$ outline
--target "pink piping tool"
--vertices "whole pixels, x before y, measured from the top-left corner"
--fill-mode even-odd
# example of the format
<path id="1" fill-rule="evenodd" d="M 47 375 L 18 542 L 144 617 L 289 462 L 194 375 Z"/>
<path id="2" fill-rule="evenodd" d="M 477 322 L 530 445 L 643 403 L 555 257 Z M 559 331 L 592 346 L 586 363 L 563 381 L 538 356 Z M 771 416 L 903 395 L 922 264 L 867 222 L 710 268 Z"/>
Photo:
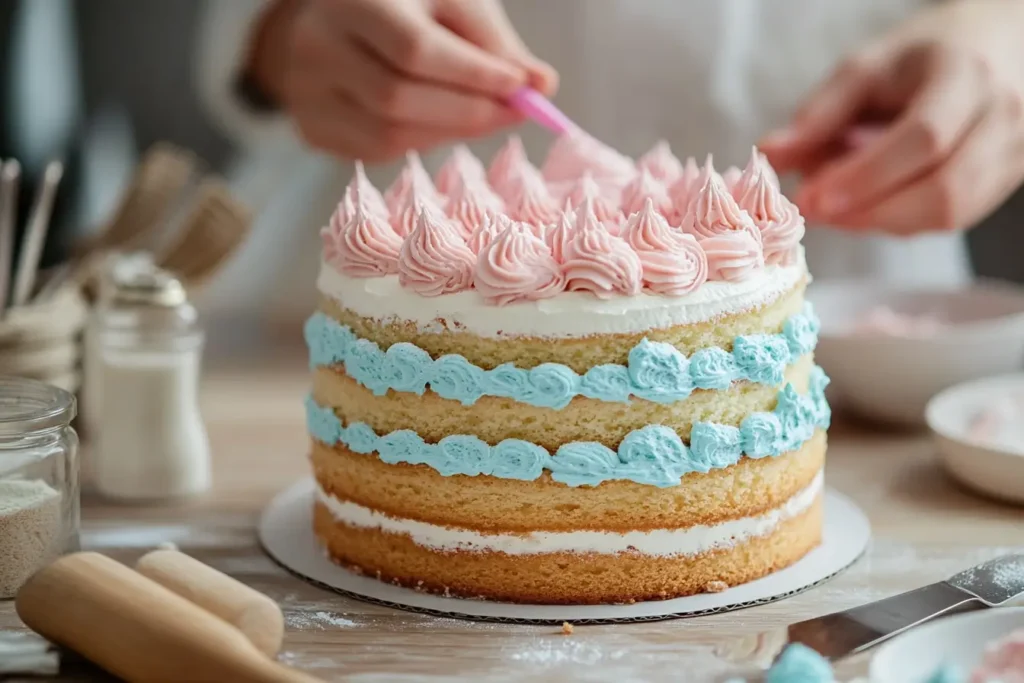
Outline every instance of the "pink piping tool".
<path id="1" fill-rule="evenodd" d="M 549 100 L 533 88 L 527 87 L 522 87 L 509 98 L 509 104 L 514 108 L 524 114 L 537 123 L 547 128 L 557 134 L 563 134 L 578 128 L 575 124 Z"/>

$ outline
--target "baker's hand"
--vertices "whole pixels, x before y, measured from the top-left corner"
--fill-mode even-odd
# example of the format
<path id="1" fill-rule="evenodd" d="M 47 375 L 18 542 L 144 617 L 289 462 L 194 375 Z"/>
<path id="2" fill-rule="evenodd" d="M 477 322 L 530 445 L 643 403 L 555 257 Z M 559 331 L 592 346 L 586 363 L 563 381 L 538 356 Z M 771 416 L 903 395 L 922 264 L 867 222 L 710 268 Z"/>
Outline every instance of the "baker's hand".
<path id="1" fill-rule="evenodd" d="M 851 57 L 809 98 L 788 128 L 769 135 L 760 146 L 779 171 L 800 171 L 804 180 L 795 199 L 809 220 L 852 229 L 876 229 L 904 235 L 933 230 L 954 230 L 973 226 L 999 206 L 1024 180 L 1024 19 L 1024 2 L 1017 0 L 973 0 L 969 2 L 951 2 L 924 13 L 881 42 Z M 882 123 L 876 134 L 857 135 L 857 126 L 865 121 Z"/>
<path id="2" fill-rule="evenodd" d="M 503 103 L 518 87 L 528 84 L 550 94 L 558 78 L 552 68 L 532 55 L 521 41 L 497 0 L 277 0 L 280 11 L 267 14 L 249 66 L 262 87 L 287 110 L 307 143 L 316 148 L 342 156 L 381 161 L 397 157 L 406 150 L 427 148 L 455 139 L 483 136 L 520 120 L 520 116 Z"/>

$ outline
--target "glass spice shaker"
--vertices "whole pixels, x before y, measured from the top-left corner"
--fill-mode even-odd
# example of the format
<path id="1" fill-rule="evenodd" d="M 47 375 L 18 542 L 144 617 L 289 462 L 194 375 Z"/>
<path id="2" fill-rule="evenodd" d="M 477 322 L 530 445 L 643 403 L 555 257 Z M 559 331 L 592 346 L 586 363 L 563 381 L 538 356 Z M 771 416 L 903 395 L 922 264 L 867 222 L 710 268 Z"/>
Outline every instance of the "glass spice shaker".
<path id="1" fill-rule="evenodd" d="M 206 491 L 211 483 L 209 444 L 197 401 L 204 336 L 195 308 L 189 303 L 182 284 L 170 274 L 154 266 L 114 270 L 109 294 L 96 310 L 92 322 L 92 382 L 97 382 L 98 420 L 90 469 L 96 491 L 107 497 L 130 500 L 156 500 L 189 496 Z"/>
<path id="2" fill-rule="evenodd" d="M 0 599 L 12 598 L 24 582 L 38 569 L 65 553 L 77 550 L 80 515 L 80 498 L 78 472 L 78 437 L 70 424 L 76 414 L 76 398 L 67 391 L 32 379 L 5 377 L 0 379 Z"/>

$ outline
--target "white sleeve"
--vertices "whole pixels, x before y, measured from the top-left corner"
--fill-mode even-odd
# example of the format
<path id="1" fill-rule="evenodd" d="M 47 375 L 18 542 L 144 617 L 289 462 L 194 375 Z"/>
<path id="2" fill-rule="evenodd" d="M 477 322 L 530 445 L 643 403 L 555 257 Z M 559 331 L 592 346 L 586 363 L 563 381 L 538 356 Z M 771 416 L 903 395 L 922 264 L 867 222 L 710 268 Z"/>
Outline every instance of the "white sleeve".
<path id="1" fill-rule="evenodd" d="M 200 100 L 212 120 L 229 137 L 244 147 L 250 148 L 279 143 L 284 139 L 295 137 L 289 122 L 283 114 L 272 112 L 255 111 L 239 96 L 237 87 L 242 66 L 247 58 L 255 25 L 270 0 L 206 0 L 199 31 L 195 68 Z"/>

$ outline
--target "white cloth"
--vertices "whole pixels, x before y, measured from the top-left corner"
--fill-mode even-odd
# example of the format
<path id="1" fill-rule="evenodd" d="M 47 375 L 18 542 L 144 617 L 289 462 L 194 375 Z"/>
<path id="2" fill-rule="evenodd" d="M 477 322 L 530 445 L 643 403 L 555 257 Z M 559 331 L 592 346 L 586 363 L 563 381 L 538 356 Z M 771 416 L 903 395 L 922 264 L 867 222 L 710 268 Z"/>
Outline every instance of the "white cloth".
<path id="1" fill-rule="evenodd" d="M 850 51 L 896 25 L 926 0 L 732 0 L 589 0 L 585 1 L 509 0 L 505 6 L 527 45 L 561 72 L 561 88 L 556 102 L 586 130 L 627 154 L 640 155 L 659 138 L 666 138 L 679 156 L 714 154 L 718 168 L 745 163 L 751 144 L 771 128 L 784 125 L 801 99 Z M 276 292 L 276 306 L 308 310 L 315 295 L 313 282 L 319 251 L 317 232 L 335 204 L 350 173 L 350 165 L 305 153 L 281 123 L 266 123 L 247 115 L 230 87 L 246 48 L 247 29 L 263 4 L 263 0 L 210 1 L 201 61 L 205 98 L 212 111 L 248 148 L 238 168 L 274 173 L 282 191 L 270 196 L 266 183 L 252 189 L 272 201 L 246 251 L 213 293 L 218 305 L 242 306 Z M 910 282 L 956 284 L 971 277 L 961 235 L 936 235 L 907 239 L 845 234 L 816 227 L 805 238 L 810 267 L 817 278 L 865 276 Z M 532 159 L 539 163 L 551 136 L 527 123 L 521 132 Z M 396 167 L 370 169 L 371 180 L 382 186 L 393 178 Z M 470 145 L 485 159 L 501 144 L 502 137 Z M 426 156 L 427 165 L 436 167 L 445 154 L 443 149 Z M 269 269 L 277 274 L 268 281 L 264 275 Z"/>

